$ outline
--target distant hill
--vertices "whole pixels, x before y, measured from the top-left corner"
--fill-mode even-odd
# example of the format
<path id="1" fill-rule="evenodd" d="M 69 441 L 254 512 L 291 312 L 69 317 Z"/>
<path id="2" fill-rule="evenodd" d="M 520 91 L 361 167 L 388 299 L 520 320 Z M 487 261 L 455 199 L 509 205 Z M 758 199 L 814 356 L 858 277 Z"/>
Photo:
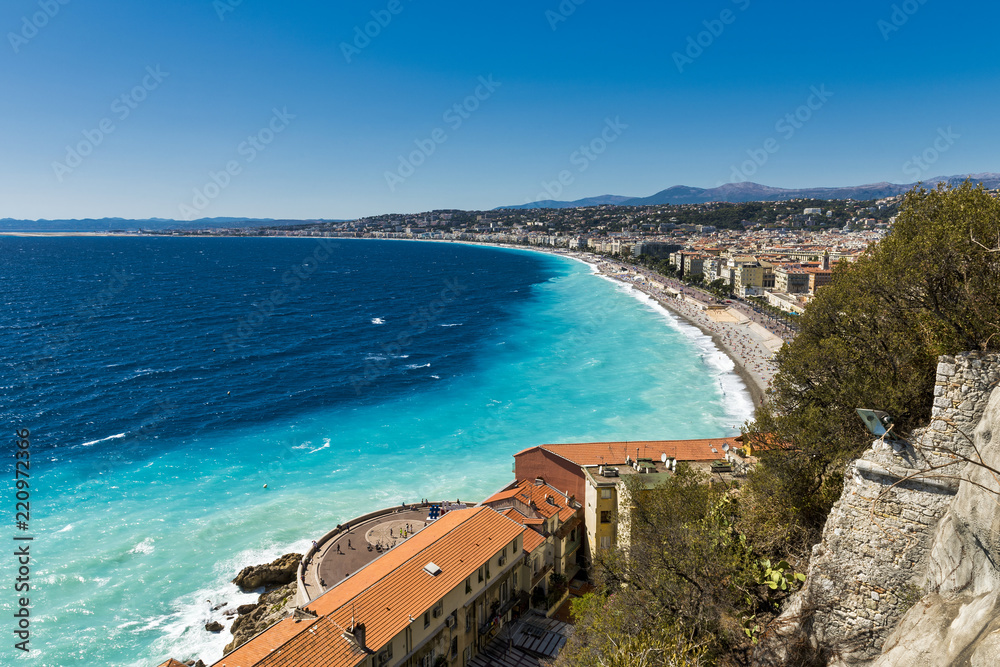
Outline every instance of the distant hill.
<path id="1" fill-rule="evenodd" d="M 894 184 L 885 182 L 849 187 L 832 188 L 824 187 L 800 189 L 783 189 L 750 182 L 731 183 L 708 189 L 679 185 L 661 191 L 651 196 L 642 198 L 628 198 L 609 195 L 574 202 L 544 201 L 517 206 L 499 207 L 512 209 L 565 208 L 611 204 L 629 206 L 677 204 L 697 204 L 713 202 L 741 203 L 755 201 L 786 201 L 792 199 L 815 199 L 836 200 L 845 199 L 866 200 L 890 197 L 907 192 L 917 184 Z M 921 181 L 925 187 L 932 187 L 941 182 L 957 185 L 969 179 L 990 189 L 1000 188 L 1000 173 L 981 173 L 967 175 L 934 177 Z"/>
<path id="2" fill-rule="evenodd" d="M 609 195 L 602 195 L 604 196 L 592 197 L 570 202 L 550 200 L 546 200 L 515 206 L 498 207 L 501 209 L 529 209 L 552 208 L 570 208 L 587 207 L 607 205 L 620 205 L 627 201 L 633 200 L 634 198 L 625 196 Z"/>
<path id="3" fill-rule="evenodd" d="M 341 222 L 339 221 L 315 220 L 306 221 L 238 218 L 225 218 L 221 217 L 184 221 L 156 218 L 138 220 L 117 218 L 52 220 L 22 220 L 7 218 L 0 219 L 0 232 L 88 232 L 133 231 L 145 230 L 150 231 L 208 229 L 236 227 L 285 226 L 316 222 Z"/>

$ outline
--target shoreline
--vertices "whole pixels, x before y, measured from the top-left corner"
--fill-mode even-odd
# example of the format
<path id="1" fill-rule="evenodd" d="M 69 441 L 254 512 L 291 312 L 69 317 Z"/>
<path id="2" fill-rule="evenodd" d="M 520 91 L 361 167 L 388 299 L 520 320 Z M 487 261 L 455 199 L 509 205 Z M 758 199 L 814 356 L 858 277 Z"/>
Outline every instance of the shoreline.
<path id="1" fill-rule="evenodd" d="M 759 349 L 765 345 L 760 337 L 734 327 L 727 331 L 734 340 L 728 340 L 720 331 L 712 330 L 712 324 L 696 317 L 692 312 L 687 312 L 679 306 L 676 299 L 667 298 L 661 293 L 657 293 L 651 288 L 623 278 L 619 275 L 601 270 L 601 265 L 627 267 L 608 260 L 604 260 L 589 253 L 567 250 L 555 250 L 494 243 L 484 243 L 469 241 L 414 239 L 412 241 L 435 243 L 453 243 L 541 253 L 580 261 L 594 268 L 596 275 L 603 276 L 635 289 L 648 297 L 683 322 L 696 328 L 711 340 L 717 349 L 733 361 L 734 365 L 733 371 L 743 382 L 755 408 L 766 402 L 770 381 L 776 371 L 776 367 L 769 363 L 766 369 L 759 360 L 763 352 Z M 666 283 L 669 279 L 653 274 Z M 406 241 L 411 239 L 384 239 Z M 686 298 L 682 303 L 687 304 Z"/>

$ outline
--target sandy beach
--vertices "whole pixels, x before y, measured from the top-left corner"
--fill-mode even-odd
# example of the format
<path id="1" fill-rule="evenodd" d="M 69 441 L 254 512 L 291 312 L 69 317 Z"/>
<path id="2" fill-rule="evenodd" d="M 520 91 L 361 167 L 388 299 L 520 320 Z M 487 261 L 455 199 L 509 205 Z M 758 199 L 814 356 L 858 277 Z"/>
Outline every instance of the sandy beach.
<path id="1" fill-rule="evenodd" d="M 777 367 L 773 360 L 774 354 L 785 342 L 780 336 L 735 307 L 722 307 L 708 308 L 709 304 L 681 291 L 694 292 L 680 284 L 658 275 L 645 272 L 638 273 L 629 267 L 615 263 L 605 262 L 597 265 L 601 273 L 629 285 L 653 298 L 659 304 L 710 336 L 718 348 L 729 356 L 734 362 L 736 371 L 744 381 L 756 406 L 762 403 L 777 371 Z M 651 284 L 652 280 L 663 284 L 666 289 L 661 289 Z"/>

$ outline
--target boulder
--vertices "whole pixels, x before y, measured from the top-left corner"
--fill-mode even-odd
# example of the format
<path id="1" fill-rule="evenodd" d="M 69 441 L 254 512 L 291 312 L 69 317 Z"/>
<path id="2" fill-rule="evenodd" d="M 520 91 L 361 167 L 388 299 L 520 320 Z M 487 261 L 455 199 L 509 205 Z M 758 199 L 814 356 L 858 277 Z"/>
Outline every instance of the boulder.
<path id="1" fill-rule="evenodd" d="M 221 632 L 225 628 L 222 624 L 217 621 L 211 621 L 205 625 L 205 629 L 210 632 L 215 633 Z"/>
<path id="2" fill-rule="evenodd" d="M 261 588 L 269 589 L 286 585 L 294 582 L 298 566 L 302 559 L 302 554 L 286 554 L 269 564 L 263 565 L 249 566 L 243 569 L 232 582 L 245 591 L 250 591 Z"/>
<path id="3" fill-rule="evenodd" d="M 294 581 L 286 585 L 262 594 L 255 605 L 243 605 L 239 607 L 240 614 L 234 621 L 231 627 L 233 639 L 224 649 L 225 654 L 229 653 L 256 635 L 289 616 L 294 607 L 296 591 L 296 585 Z"/>

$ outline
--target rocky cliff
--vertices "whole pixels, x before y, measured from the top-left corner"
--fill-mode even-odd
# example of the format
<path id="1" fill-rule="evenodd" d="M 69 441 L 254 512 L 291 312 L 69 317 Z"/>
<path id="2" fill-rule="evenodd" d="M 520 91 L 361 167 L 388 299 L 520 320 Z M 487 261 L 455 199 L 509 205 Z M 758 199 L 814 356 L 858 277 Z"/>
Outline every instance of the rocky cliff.
<path id="1" fill-rule="evenodd" d="M 794 598 L 759 647 L 756 657 L 761 664 L 904 665 L 999 664 L 995 662 L 953 662 L 962 656 L 985 655 L 991 649 L 975 647 L 991 636 L 993 618 L 999 613 L 1000 575 L 995 564 L 1000 564 L 1000 475 L 983 466 L 983 462 L 1000 472 L 1000 441 L 991 445 L 993 431 L 1000 426 L 1000 354 L 968 353 L 939 360 L 931 424 L 911 434 L 905 446 L 880 440 L 846 471 L 844 492 L 828 518 L 821 543 L 814 548 L 805 586 Z"/>
<path id="2" fill-rule="evenodd" d="M 237 609 L 238 615 L 230 629 L 234 638 L 223 650 L 227 654 L 261 632 L 293 613 L 296 590 L 295 578 L 298 566 L 302 559 L 302 554 L 286 554 L 271 563 L 245 567 L 232 582 L 244 590 L 249 591 L 263 587 L 264 591 L 259 597 L 256 604 L 243 605 Z"/>

